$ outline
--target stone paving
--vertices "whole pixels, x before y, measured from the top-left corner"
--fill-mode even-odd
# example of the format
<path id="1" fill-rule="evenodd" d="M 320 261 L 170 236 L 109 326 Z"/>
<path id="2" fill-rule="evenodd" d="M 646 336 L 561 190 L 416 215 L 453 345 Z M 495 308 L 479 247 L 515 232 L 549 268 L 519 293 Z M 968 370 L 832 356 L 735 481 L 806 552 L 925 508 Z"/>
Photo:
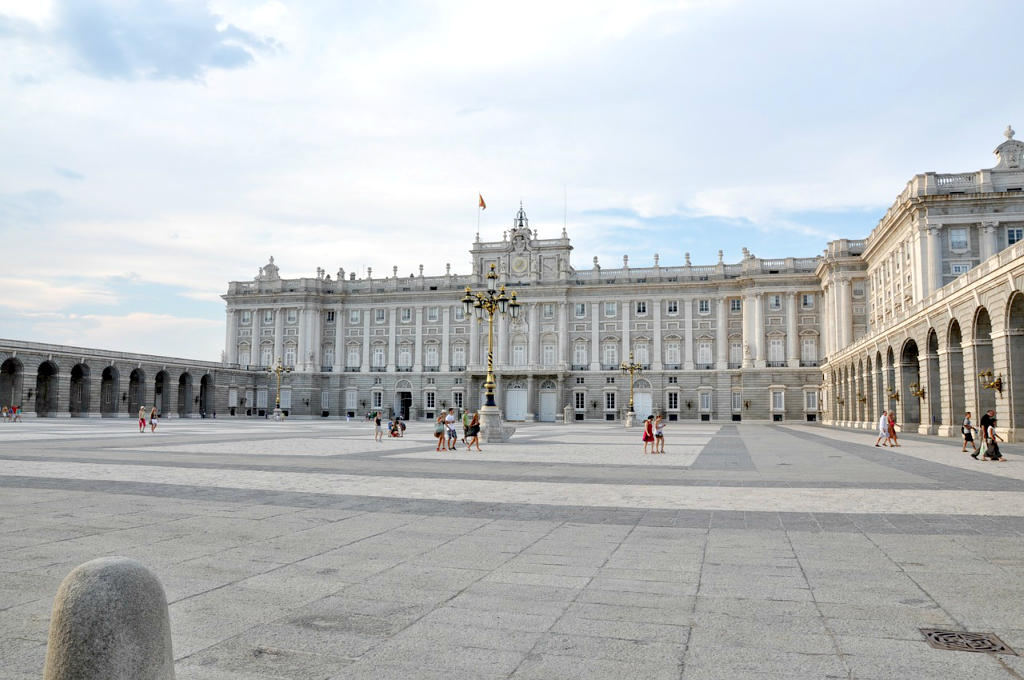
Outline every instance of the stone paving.
<path id="1" fill-rule="evenodd" d="M 41 678 L 50 609 L 58 584 L 74 566 L 99 556 L 123 555 L 142 561 L 160 576 L 168 593 L 178 679 L 254 678 L 686 678 L 1024 678 L 1024 658 L 931 649 L 918 628 L 992 632 L 1024 655 L 1024 447 L 1005 446 L 1010 463 L 976 463 L 955 442 L 906 436 L 899 450 L 873 447 L 874 434 L 799 425 L 668 424 L 665 456 L 644 455 L 638 432 L 610 424 L 519 424 L 513 443 L 436 453 L 429 423 L 411 423 L 406 438 L 374 443 L 372 427 L 363 422 L 165 421 L 155 434 L 142 434 L 127 420 L 28 421 L 0 426 L 0 678 Z"/>

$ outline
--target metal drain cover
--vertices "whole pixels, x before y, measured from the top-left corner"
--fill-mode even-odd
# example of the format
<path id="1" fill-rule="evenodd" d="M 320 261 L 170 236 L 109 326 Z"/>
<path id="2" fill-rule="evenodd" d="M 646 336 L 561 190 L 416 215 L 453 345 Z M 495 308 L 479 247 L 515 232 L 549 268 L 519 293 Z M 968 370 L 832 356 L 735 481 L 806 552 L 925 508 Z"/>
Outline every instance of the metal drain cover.
<path id="1" fill-rule="evenodd" d="M 959 651 L 1008 654 L 1016 656 L 1016 652 L 1011 649 L 995 635 L 991 633 L 976 633 L 960 631 L 954 631 L 931 629 L 920 629 L 930 646 L 936 649 Z"/>

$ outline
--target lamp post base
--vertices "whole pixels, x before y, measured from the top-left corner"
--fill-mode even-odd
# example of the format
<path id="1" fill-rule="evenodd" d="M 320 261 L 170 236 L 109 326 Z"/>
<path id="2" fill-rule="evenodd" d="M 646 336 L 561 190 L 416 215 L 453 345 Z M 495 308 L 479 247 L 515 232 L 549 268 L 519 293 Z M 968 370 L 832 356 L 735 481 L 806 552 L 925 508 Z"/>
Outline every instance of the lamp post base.
<path id="1" fill-rule="evenodd" d="M 282 411 L 279 407 L 275 408 L 272 414 L 272 419 L 275 421 L 284 421 L 284 416 Z"/>
<path id="2" fill-rule="evenodd" d="M 634 411 L 631 410 L 626 414 L 625 425 L 626 428 L 631 428 L 635 426 L 636 416 Z"/>
<path id="3" fill-rule="evenodd" d="M 510 439 L 516 428 L 507 427 L 503 427 L 501 417 L 501 410 L 496 406 L 484 406 L 479 409 L 481 424 L 481 436 L 485 443 L 505 443 Z"/>

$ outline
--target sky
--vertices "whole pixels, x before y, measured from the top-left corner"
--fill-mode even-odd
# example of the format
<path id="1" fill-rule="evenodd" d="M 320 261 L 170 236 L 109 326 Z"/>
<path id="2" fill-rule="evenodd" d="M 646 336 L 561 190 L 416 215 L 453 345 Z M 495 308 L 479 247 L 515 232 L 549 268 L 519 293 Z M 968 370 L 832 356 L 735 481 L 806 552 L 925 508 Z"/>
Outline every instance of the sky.
<path id="1" fill-rule="evenodd" d="M 516 2 L 289 0 L 0 0 L 0 337 L 216 361 L 223 351 L 227 283 L 252 279 L 272 255 L 284 278 L 316 276 L 316 269 L 411 273 L 467 273 L 479 217 L 482 240 L 500 240 L 522 203 L 540 238 L 558 238 L 564 224 L 573 243 L 573 267 L 619 267 L 624 254 L 632 266 L 681 265 L 688 251 L 694 265 L 739 261 L 743 246 L 762 258 L 815 256 L 831 238 L 865 238 L 913 175 L 926 171 L 961 172 L 990 167 L 1007 123 L 1024 127 L 1024 92 L 1015 84 L 1020 60 L 1016 2 L 715 0 L 520 0 Z"/>

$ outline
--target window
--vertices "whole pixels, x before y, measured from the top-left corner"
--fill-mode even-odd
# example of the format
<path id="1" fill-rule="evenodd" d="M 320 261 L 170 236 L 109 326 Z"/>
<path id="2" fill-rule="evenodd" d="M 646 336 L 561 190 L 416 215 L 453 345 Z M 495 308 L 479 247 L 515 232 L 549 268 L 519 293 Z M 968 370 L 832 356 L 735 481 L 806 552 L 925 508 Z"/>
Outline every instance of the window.
<path id="1" fill-rule="evenodd" d="M 250 352 L 246 349 L 240 349 L 238 356 L 238 364 L 242 366 L 246 366 L 250 364 Z"/>
<path id="2" fill-rule="evenodd" d="M 614 410 L 616 407 L 616 394 L 613 392 L 605 392 L 605 410 Z"/>
<path id="3" fill-rule="evenodd" d="M 729 349 L 729 363 L 735 367 L 741 365 L 743 360 L 743 347 L 741 342 L 731 342 Z"/>
<path id="4" fill-rule="evenodd" d="M 373 367 L 378 368 L 384 368 L 386 365 L 385 348 L 381 346 L 373 347 Z"/>
<path id="5" fill-rule="evenodd" d="M 408 368 L 412 366 L 411 349 L 408 345 L 403 345 L 399 347 L 398 358 L 398 366 L 402 368 Z"/>
<path id="6" fill-rule="evenodd" d="M 257 400 L 256 404 L 257 408 L 266 408 L 268 399 L 268 390 L 264 389 L 258 389 L 257 392 Z"/>
<path id="7" fill-rule="evenodd" d="M 801 360 L 805 362 L 813 362 L 817 360 L 818 351 L 817 350 L 817 339 L 813 337 L 801 339 Z"/>
<path id="8" fill-rule="evenodd" d="M 264 315 L 264 323 L 267 324 L 273 323 L 274 319 L 274 310 L 265 310 Z"/>
<path id="9" fill-rule="evenodd" d="M 462 410 L 464 402 L 464 393 L 460 391 L 452 392 L 453 404 L 458 410 Z"/>
<path id="10" fill-rule="evenodd" d="M 335 321 L 335 312 L 333 311 L 328 311 L 326 314 L 326 323 L 329 324 L 333 324 Z"/>
<path id="11" fill-rule="evenodd" d="M 522 344 L 517 344 L 512 346 L 512 364 L 517 367 L 526 366 L 526 346 Z"/>
<path id="12" fill-rule="evenodd" d="M 673 300 L 667 302 L 667 314 L 674 315 L 678 313 L 678 301 Z"/>
<path id="13" fill-rule="evenodd" d="M 667 402 L 669 410 L 678 410 L 679 406 L 679 394 L 676 392 L 669 392 L 667 395 Z"/>
<path id="14" fill-rule="evenodd" d="M 356 367 L 360 366 L 360 362 L 359 349 L 356 347 L 350 347 L 347 352 L 347 358 L 346 365 L 349 367 Z"/>
<path id="15" fill-rule="evenodd" d="M 542 362 L 544 367 L 551 367 L 555 365 L 556 346 L 552 344 L 546 344 L 542 346 Z"/>
<path id="16" fill-rule="evenodd" d="M 437 345 L 428 345 L 425 349 L 425 364 L 429 367 L 437 367 L 439 364 L 438 358 L 439 354 Z"/>
<path id="17" fill-rule="evenodd" d="M 966 273 L 971 270 L 971 265 L 966 263 L 952 263 L 951 268 L 952 274 L 956 275 L 960 275 Z"/>
<path id="18" fill-rule="evenodd" d="M 706 366 L 710 365 L 712 362 L 712 343 L 709 341 L 703 340 L 698 342 L 697 362 Z"/>
<path id="19" fill-rule="evenodd" d="M 586 316 L 586 303 L 575 303 L 574 308 L 575 306 L 575 317 L 581 318 Z"/>
<path id="20" fill-rule="evenodd" d="M 968 250 L 969 246 L 967 228 L 949 228 L 949 249 L 955 251 L 961 251 Z"/>
<path id="21" fill-rule="evenodd" d="M 465 354 L 466 354 L 464 345 L 459 344 L 453 347 L 453 355 L 452 357 L 454 366 L 462 367 L 466 366 Z"/>
<path id="22" fill-rule="evenodd" d="M 429 307 L 427 310 L 427 318 L 428 322 L 437 322 L 439 317 L 439 307 Z"/>
<path id="23" fill-rule="evenodd" d="M 543 317 L 546 319 L 550 319 L 554 318 L 555 312 L 555 308 L 554 304 L 550 303 L 544 303 L 542 310 Z"/>
<path id="24" fill-rule="evenodd" d="M 429 391 L 425 393 L 425 408 L 430 409 L 434 409 L 436 402 L 436 396 L 435 392 Z"/>
<path id="25" fill-rule="evenodd" d="M 769 308 L 773 310 L 781 310 L 781 295 L 776 294 L 768 295 Z"/>
<path id="26" fill-rule="evenodd" d="M 785 411 L 785 392 L 782 390 L 771 390 L 771 403 L 772 411 Z"/>
<path id="27" fill-rule="evenodd" d="M 646 343 L 636 343 L 634 350 L 634 358 L 636 363 L 646 366 L 650 363 L 649 345 Z"/>
<path id="28" fill-rule="evenodd" d="M 742 410 L 742 392 L 731 392 L 731 410 L 737 412 Z"/>
<path id="29" fill-rule="evenodd" d="M 647 306 L 646 301 L 637 301 L 635 304 L 636 315 L 641 316 L 647 314 Z"/>
<path id="30" fill-rule="evenodd" d="M 358 395 L 357 391 L 353 390 L 346 391 L 346 409 L 351 410 L 356 409 L 358 401 Z"/>
<path id="31" fill-rule="evenodd" d="M 735 298 L 730 300 L 730 313 L 740 313 L 742 309 L 742 302 L 739 298 Z"/>
<path id="32" fill-rule="evenodd" d="M 675 376 L 669 376 L 668 379 L 668 383 L 671 384 L 677 384 L 679 379 Z"/>
<path id="33" fill-rule="evenodd" d="M 241 312 L 241 325 L 247 325 L 251 323 L 251 312 L 247 310 Z"/>
<path id="34" fill-rule="evenodd" d="M 613 377 L 606 377 L 606 384 L 614 384 L 615 382 L 615 378 Z"/>
<path id="35" fill-rule="evenodd" d="M 261 347 L 260 358 L 260 364 L 263 366 L 270 366 L 273 362 L 273 348 L 268 346 L 266 347 Z"/>
<path id="36" fill-rule="evenodd" d="M 333 367 L 334 363 L 334 348 L 326 348 L 323 352 L 323 366 L 328 367 Z"/>
<path id="37" fill-rule="evenodd" d="M 604 307 L 604 317 L 615 317 L 617 309 L 617 304 L 614 302 L 605 302 Z"/>
<path id="38" fill-rule="evenodd" d="M 607 366 L 614 366 L 619 363 L 618 356 L 618 346 L 613 343 L 607 343 L 603 345 L 603 363 Z"/>
<path id="39" fill-rule="evenodd" d="M 431 377 L 426 378 L 426 383 L 429 385 L 434 385 L 435 383 L 435 378 Z M 376 385 L 381 383 L 381 379 L 376 377 L 375 381 Z"/>
<path id="40" fill-rule="evenodd" d="M 711 392 L 704 391 L 706 392 L 700 392 L 699 397 L 699 407 L 701 411 L 707 412 L 711 410 L 711 399 L 712 395 Z"/>
<path id="41" fill-rule="evenodd" d="M 372 406 L 374 409 L 378 409 L 382 408 L 383 396 L 382 392 L 377 391 L 372 393 Z"/>
<path id="42" fill-rule="evenodd" d="M 296 348 L 293 346 L 289 346 L 285 349 L 284 358 L 284 365 L 287 367 L 294 367 L 296 359 Z"/>
<path id="43" fill-rule="evenodd" d="M 805 400 L 805 411 L 818 411 L 818 392 L 814 390 L 808 390 L 804 392 Z"/>
<path id="44" fill-rule="evenodd" d="M 463 307 L 459 305 L 455 307 L 455 319 L 462 322 L 466 317 Z"/>
<path id="45" fill-rule="evenodd" d="M 576 384 L 581 384 L 579 385 L 585 384 L 585 378 L 581 377 L 576 377 Z"/>
<path id="46" fill-rule="evenodd" d="M 287 309 L 286 322 L 290 324 L 293 324 L 297 322 L 297 309 Z"/>
<path id="47" fill-rule="evenodd" d="M 582 392 L 574 392 L 574 404 L 576 410 L 586 410 L 586 393 Z"/>
<path id="48" fill-rule="evenodd" d="M 375 317 L 375 321 L 378 323 L 384 323 L 386 316 L 386 310 L 382 309 L 374 309 Z"/>
<path id="49" fill-rule="evenodd" d="M 400 317 L 401 321 L 404 323 L 410 322 L 412 317 L 412 312 L 411 308 L 402 308 L 400 311 L 401 316 Z"/>
<path id="50" fill-rule="evenodd" d="M 351 324 L 355 324 L 359 323 L 360 319 L 360 311 L 357 309 L 353 309 L 349 311 L 349 321 Z"/>
<path id="51" fill-rule="evenodd" d="M 710 300 L 698 300 L 698 313 L 702 315 L 706 315 L 710 313 Z"/>
<path id="52" fill-rule="evenodd" d="M 573 357 L 574 355 L 573 363 L 577 366 L 586 366 L 589 362 L 588 349 L 586 344 L 575 344 L 574 349 Z"/>
<path id="53" fill-rule="evenodd" d="M 1024 240 L 1024 229 L 1020 228 L 1007 228 L 1007 245 L 1013 245 Z"/>
<path id="54" fill-rule="evenodd" d="M 673 341 L 665 343 L 665 363 L 671 366 L 676 366 L 680 365 L 680 343 Z"/>
<path id="55" fill-rule="evenodd" d="M 807 293 L 801 295 L 801 304 L 803 309 L 809 310 L 814 308 L 815 296 L 814 294 L 805 294 Z"/>
<path id="56" fill-rule="evenodd" d="M 774 337 L 769 339 L 768 348 L 768 361 L 777 364 L 784 363 L 785 359 L 785 355 L 784 338 Z"/>

